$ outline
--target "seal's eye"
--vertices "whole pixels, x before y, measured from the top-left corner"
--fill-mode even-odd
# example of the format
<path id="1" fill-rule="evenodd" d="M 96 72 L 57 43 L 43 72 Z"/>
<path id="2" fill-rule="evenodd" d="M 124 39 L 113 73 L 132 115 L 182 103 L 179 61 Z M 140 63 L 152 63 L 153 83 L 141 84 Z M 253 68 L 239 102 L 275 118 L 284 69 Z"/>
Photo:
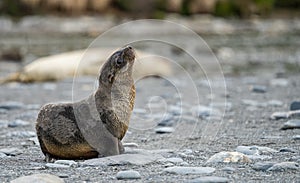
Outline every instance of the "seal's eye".
<path id="1" fill-rule="evenodd" d="M 116 63 L 117 65 L 121 65 L 123 62 L 123 60 L 121 59 L 117 59 Z"/>

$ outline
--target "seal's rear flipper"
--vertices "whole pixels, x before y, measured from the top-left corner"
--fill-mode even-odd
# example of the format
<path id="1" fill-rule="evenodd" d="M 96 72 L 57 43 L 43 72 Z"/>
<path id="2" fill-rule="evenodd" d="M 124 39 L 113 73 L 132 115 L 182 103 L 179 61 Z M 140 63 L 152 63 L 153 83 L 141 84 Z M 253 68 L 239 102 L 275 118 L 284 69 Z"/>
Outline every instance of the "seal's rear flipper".
<path id="1" fill-rule="evenodd" d="M 22 75 L 18 72 L 16 73 L 11 74 L 6 77 L 2 78 L 0 78 L 0 85 L 5 84 L 11 82 L 18 82 L 22 81 L 20 79 L 20 75 Z"/>

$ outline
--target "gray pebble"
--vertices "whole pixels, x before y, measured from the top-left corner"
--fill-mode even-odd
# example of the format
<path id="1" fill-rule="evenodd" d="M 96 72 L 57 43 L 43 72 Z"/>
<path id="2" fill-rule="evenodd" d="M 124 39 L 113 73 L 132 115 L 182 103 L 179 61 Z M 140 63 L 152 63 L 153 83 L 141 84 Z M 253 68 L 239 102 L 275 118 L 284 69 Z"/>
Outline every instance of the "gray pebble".
<path id="1" fill-rule="evenodd" d="M 259 153 L 259 151 L 257 147 L 255 146 L 238 146 L 236 149 L 236 151 L 242 153 L 246 155 L 258 155 Z"/>
<path id="2" fill-rule="evenodd" d="M 182 117 L 181 115 L 179 119 L 175 119 L 178 120 L 179 120 L 183 122 L 190 123 L 197 123 L 199 119 L 192 116 L 183 115 Z"/>
<path id="3" fill-rule="evenodd" d="M 8 125 L 8 121 L 0 120 L 0 126 L 1 128 L 9 126 Z"/>
<path id="4" fill-rule="evenodd" d="M 51 163 L 47 163 L 45 166 L 48 168 L 70 168 L 70 166 L 68 165 L 61 164 Z"/>
<path id="5" fill-rule="evenodd" d="M 145 151 L 144 151 L 140 153 L 138 152 L 130 154 L 123 154 L 107 157 L 101 158 L 97 158 L 86 160 L 80 163 L 81 165 L 86 166 L 99 166 L 103 167 L 104 166 L 123 165 L 144 165 L 152 163 L 159 160 L 159 159 L 163 159 L 163 156 L 162 156 L 158 154 L 152 153 Z"/>
<path id="6" fill-rule="evenodd" d="M 218 109 L 211 107 L 210 107 L 199 105 L 200 106 L 196 106 L 192 108 L 192 112 L 194 116 L 199 118 L 203 119 L 207 118 L 211 116 L 222 116 L 221 110 L 220 112 Z"/>
<path id="7" fill-rule="evenodd" d="M 125 147 L 132 148 L 137 148 L 140 146 L 136 143 L 123 143 L 124 148 Z"/>
<path id="8" fill-rule="evenodd" d="M 163 172 L 171 173 L 176 174 L 180 174 L 184 175 L 191 174 L 206 174 L 213 173 L 215 170 L 215 168 L 209 167 L 186 167 L 180 166 L 182 167 L 176 166 L 172 167 L 169 167 L 164 169 Z"/>
<path id="9" fill-rule="evenodd" d="M 77 165 L 77 162 L 76 162 L 72 160 L 57 160 L 53 163 L 55 164 L 59 164 L 64 165 L 73 166 Z"/>
<path id="10" fill-rule="evenodd" d="M 40 104 L 30 104 L 25 107 L 29 110 L 38 110 L 42 107 L 41 106 Z"/>
<path id="11" fill-rule="evenodd" d="M 291 103 L 290 108 L 291 111 L 298 110 L 300 110 L 300 101 L 295 101 Z"/>
<path id="12" fill-rule="evenodd" d="M 290 120 L 285 123 L 284 124 L 281 128 L 283 130 L 291 129 L 295 129 L 300 128 L 300 120 L 298 119 L 292 119 Z"/>
<path id="13" fill-rule="evenodd" d="M 289 113 L 285 112 L 274 112 L 270 117 L 270 119 L 276 120 L 283 119 L 287 119 L 289 117 Z"/>
<path id="14" fill-rule="evenodd" d="M 244 77 L 242 78 L 242 82 L 246 84 L 254 84 L 258 82 L 258 78 L 257 77 L 253 77 L 247 76 L 249 77 Z"/>
<path id="15" fill-rule="evenodd" d="M 147 114 L 147 110 L 143 108 L 134 108 L 133 111 L 134 114 Z"/>
<path id="16" fill-rule="evenodd" d="M 46 90 L 51 90 L 52 91 L 56 89 L 57 88 L 57 84 L 51 83 L 44 83 L 43 85 L 43 89 Z"/>
<path id="17" fill-rule="evenodd" d="M 254 147 L 258 148 L 259 152 L 259 154 L 268 154 L 277 153 L 278 151 L 274 149 L 264 146 L 251 146 Z"/>
<path id="18" fill-rule="evenodd" d="M 169 109 L 170 113 L 171 113 L 176 116 L 183 114 L 182 113 L 182 107 L 177 106 L 173 105 L 171 105 Z"/>
<path id="19" fill-rule="evenodd" d="M 201 177 L 197 178 L 187 181 L 187 183 L 226 183 L 231 181 L 229 179 L 224 177 L 210 176 L 203 176 L 205 177 Z"/>
<path id="20" fill-rule="evenodd" d="M 193 150 L 191 149 L 184 149 L 183 152 L 184 153 L 187 155 L 189 155 L 193 154 Z"/>
<path id="21" fill-rule="evenodd" d="M 178 153 L 179 156 L 184 158 L 188 157 L 188 155 L 184 153 Z"/>
<path id="22" fill-rule="evenodd" d="M 227 101 L 228 102 L 220 103 L 212 103 L 208 106 L 213 107 L 215 107 L 222 110 L 222 109 L 228 111 L 226 112 L 232 111 L 232 103 Z"/>
<path id="23" fill-rule="evenodd" d="M 268 160 L 272 159 L 272 156 L 262 155 L 248 155 L 248 158 L 252 160 Z"/>
<path id="24" fill-rule="evenodd" d="M 174 166 L 174 164 L 172 163 L 167 163 L 163 165 L 165 168 Z"/>
<path id="25" fill-rule="evenodd" d="M 183 162 L 178 165 L 182 166 L 189 166 L 189 163 L 185 162 Z"/>
<path id="26" fill-rule="evenodd" d="M 159 127 L 161 128 L 156 128 L 155 131 L 156 133 L 161 134 L 167 133 L 171 133 L 175 131 L 174 128 L 170 127 Z"/>
<path id="27" fill-rule="evenodd" d="M 69 178 L 69 175 L 67 174 L 58 174 L 58 177 L 61 178 Z"/>
<path id="28" fill-rule="evenodd" d="M 286 161 L 296 162 L 294 161 L 299 162 L 300 162 L 300 155 L 296 156 L 293 156 L 287 159 L 289 160 Z"/>
<path id="29" fill-rule="evenodd" d="M 30 121 L 35 120 L 38 115 L 39 111 L 35 110 L 37 111 L 28 111 L 23 113 L 18 116 L 18 118 L 23 119 L 29 120 Z"/>
<path id="30" fill-rule="evenodd" d="M 295 162 L 280 162 L 282 163 L 277 163 L 275 164 L 266 171 L 281 171 L 294 170 L 298 170 L 299 168 L 299 164 L 298 164 Z"/>
<path id="31" fill-rule="evenodd" d="M 287 79 L 281 78 L 275 78 L 277 79 L 273 79 L 270 81 L 270 85 L 275 86 L 275 87 L 278 86 L 283 87 L 287 86 L 289 82 L 288 81 Z"/>
<path id="32" fill-rule="evenodd" d="M 7 156 L 5 153 L 1 152 L 0 153 L 0 159 L 8 157 Z"/>
<path id="33" fill-rule="evenodd" d="M 35 137 L 36 135 L 36 133 L 32 131 L 17 131 L 13 132 L 10 132 L 6 135 L 9 137 L 17 137 L 24 138 Z"/>
<path id="34" fill-rule="evenodd" d="M 281 152 L 289 152 L 294 153 L 298 151 L 292 148 L 282 148 L 278 151 Z"/>
<path id="35" fill-rule="evenodd" d="M 39 141 L 37 137 L 32 137 L 28 139 L 28 140 L 32 142 L 36 145 L 40 146 Z"/>
<path id="36" fill-rule="evenodd" d="M 12 101 L 8 101 L 10 102 L 1 103 L 0 105 L 0 109 L 12 110 L 21 109 L 24 107 L 24 104 L 20 102 Z"/>
<path id="37" fill-rule="evenodd" d="M 8 123 L 8 127 L 13 128 L 18 127 L 22 127 L 30 125 L 30 123 L 29 122 L 18 119 L 14 121 Z"/>
<path id="38" fill-rule="evenodd" d="M 283 102 L 278 100 L 271 100 L 267 102 L 268 105 L 274 107 L 279 107 L 283 106 Z"/>
<path id="39" fill-rule="evenodd" d="M 238 152 L 229 152 L 223 151 L 214 155 L 207 160 L 207 163 L 247 163 L 251 162 L 251 161 L 248 156 L 242 153 Z"/>
<path id="40" fill-rule="evenodd" d="M 267 107 L 268 104 L 263 102 L 258 102 L 254 100 L 247 99 L 243 99 L 242 102 L 244 105 L 255 107 Z"/>
<path id="41" fill-rule="evenodd" d="M 266 171 L 275 164 L 277 163 L 274 162 L 258 162 L 254 164 L 252 168 L 257 171 Z"/>
<path id="42" fill-rule="evenodd" d="M 21 154 L 22 154 L 20 150 L 17 148 L 2 148 L 1 150 L 0 148 L 0 153 L 3 153 L 9 156 L 15 156 Z"/>
<path id="43" fill-rule="evenodd" d="M 5 109 L 0 108 L 0 114 L 6 114 L 7 112 L 7 110 Z"/>
<path id="44" fill-rule="evenodd" d="M 250 88 L 252 92 L 259 93 L 263 93 L 267 92 L 267 87 L 262 85 L 252 85 Z"/>
<path id="45" fill-rule="evenodd" d="M 164 115 L 163 118 L 164 119 L 162 119 L 158 122 L 158 126 L 173 126 L 174 122 L 173 116 L 170 114 L 166 114 L 168 115 Z"/>
<path id="46" fill-rule="evenodd" d="M 232 167 L 225 167 L 220 170 L 227 172 L 232 172 L 236 171 L 236 169 Z"/>
<path id="47" fill-rule="evenodd" d="M 292 137 L 294 141 L 295 140 L 300 140 L 300 135 L 296 135 Z"/>
<path id="48" fill-rule="evenodd" d="M 288 113 L 288 117 L 292 119 L 300 119 L 300 110 L 293 110 L 295 111 L 291 111 Z"/>
<path id="49" fill-rule="evenodd" d="M 121 171 L 117 173 L 116 177 L 118 180 L 131 179 L 140 179 L 141 177 L 140 173 L 136 171 L 132 170 L 128 170 L 126 171 Z"/>
<path id="50" fill-rule="evenodd" d="M 175 164 L 184 162 L 183 159 L 179 158 L 164 158 L 166 159 L 162 159 L 158 161 L 166 163 L 164 162 L 166 162 Z"/>

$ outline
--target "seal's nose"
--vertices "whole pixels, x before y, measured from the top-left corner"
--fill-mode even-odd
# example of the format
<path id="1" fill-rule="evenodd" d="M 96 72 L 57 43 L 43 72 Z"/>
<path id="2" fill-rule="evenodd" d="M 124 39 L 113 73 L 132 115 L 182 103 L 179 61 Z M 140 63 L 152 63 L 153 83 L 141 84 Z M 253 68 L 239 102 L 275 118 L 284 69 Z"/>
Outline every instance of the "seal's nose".
<path id="1" fill-rule="evenodd" d="M 131 61 L 132 60 L 134 60 L 135 56 L 135 52 L 133 47 L 129 45 L 127 46 L 123 49 L 123 55 L 126 57 Z"/>
<path id="2" fill-rule="evenodd" d="M 129 45 L 128 45 L 123 49 L 127 51 L 129 50 L 133 50 L 133 47 Z"/>

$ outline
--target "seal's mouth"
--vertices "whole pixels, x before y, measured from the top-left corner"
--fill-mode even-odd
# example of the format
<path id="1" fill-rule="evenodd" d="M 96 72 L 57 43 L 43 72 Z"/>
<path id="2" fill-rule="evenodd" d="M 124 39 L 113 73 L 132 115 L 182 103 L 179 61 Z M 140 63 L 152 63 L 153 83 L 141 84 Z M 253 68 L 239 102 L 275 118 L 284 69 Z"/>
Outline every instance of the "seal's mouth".
<path id="1" fill-rule="evenodd" d="M 121 67 L 120 71 L 121 73 L 127 71 L 128 67 L 129 69 L 129 64 L 131 65 L 133 62 L 135 58 L 135 53 L 134 49 L 130 46 L 127 46 L 121 50 L 121 59 L 117 60 L 121 62 L 123 62 L 119 64 Z"/>

